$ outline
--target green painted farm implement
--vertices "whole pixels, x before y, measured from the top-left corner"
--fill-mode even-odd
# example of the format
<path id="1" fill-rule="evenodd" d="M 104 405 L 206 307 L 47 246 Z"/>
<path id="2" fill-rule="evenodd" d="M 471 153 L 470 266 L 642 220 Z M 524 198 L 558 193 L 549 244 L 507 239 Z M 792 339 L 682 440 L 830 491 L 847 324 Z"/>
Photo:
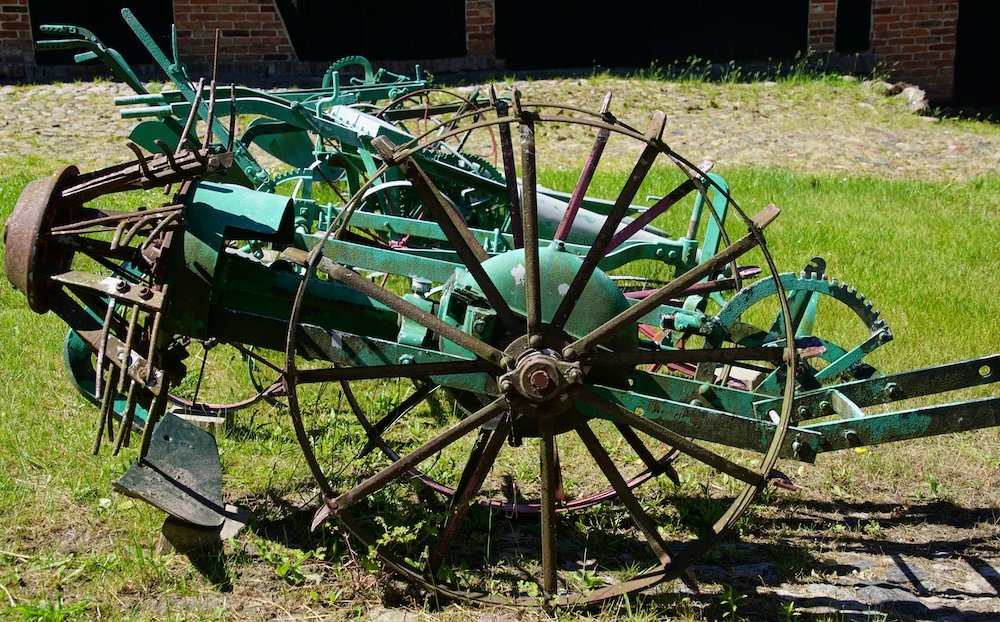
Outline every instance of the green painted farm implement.
<path id="1" fill-rule="evenodd" d="M 1000 354 L 903 373 L 884 373 L 865 359 L 893 335 L 870 301 L 827 275 L 820 259 L 795 274 L 776 269 L 765 235 L 780 213 L 773 205 L 748 214 L 736 203 L 723 179 L 677 154 L 662 140 L 663 115 L 640 131 L 613 116 L 609 97 L 598 112 L 496 94 L 450 99 L 417 80 L 372 71 L 362 59 L 365 77 L 343 87 L 334 68 L 319 91 L 266 92 L 190 81 L 179 64 L 156 50 L 177 90 L 123 97 L 126 116 L 145 118 L 132 133 L 133 161 L 88 173 L 69 167 L 26 186 L 6 226 L 6 275 L 36 313 L 53 312 L 69 325 L 65 356 L 74 383 L 96 406 L 95 452 L 107 442 L 116 452 L 139 436 L 138 461 L 116 485 L 196 529 L 217 530 L 227 518 L 214 439 L 190 421 L 224 419 L 263 399 L 286 415 L 318 488 L 315 526 L 334 518 L 398 573 L 433 593 L 470 600 L 526 604 L 583 605 L 642 591 L 675 577 L 695 586 L 690 565 L 739 520 L 761 489 L 788 481 L 773 468 L 780 457 L 810 462 L 821 452 L 999 425 L 1000 402 L 996 396 L 930 406 L 923 399 L 893 411 L 883 405 L 996 382 Z M 544 187 L 539 178 L 565 161 L 560 142 L 582 133 L 594 146 L 572 163 L 573 185 L 566 193 Z M 680 238 L 653 227 L 690 197 L 688 226 Z M 339 453 L 345 421 L 363 440 L 353 461 Z M 633 157 L 626 171 L 601 171 L 600 162 L 607 152 Z M 133 194 L 135 209 L 107 208 L 107 196 Z M 699 506 L 679 492 L 693 480 L 705 490 Z M 852 331 L 823 327 L 826 309 L 840 315 Z M 591 185 L 612 179 L 611 199 L 595 198 Z M 212 355 L 223 352 L 236 369 L 212 366 Z M 237 114 L 256 115 L 239 137 Z"/>

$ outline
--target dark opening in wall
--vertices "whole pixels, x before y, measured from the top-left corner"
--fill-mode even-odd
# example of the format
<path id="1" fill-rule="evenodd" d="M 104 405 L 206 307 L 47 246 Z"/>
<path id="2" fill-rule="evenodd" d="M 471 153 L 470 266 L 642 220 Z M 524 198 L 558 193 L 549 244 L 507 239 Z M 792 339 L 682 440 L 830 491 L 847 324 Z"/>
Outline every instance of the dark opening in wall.
<path id="1" fill-rule="evenodd" d="M 872 0 L 837 0 L 836 20 L 835 51 L 846 54 L 864 52 L 870 50 L 870 41 L 872 10 Z"/>
<path id="2" fill-rule="evenodd" d="M 683 62 L 692 57 L 719 62 L 790 58 L 805 50 L 807 42 L 808 0 L 771 0 L 764 2 L 749 2 L 737 0 L 708 0 L 704 2 L 648 2 L 637 0 L 619 0 L 612 5 L 596 0 L 498 0 L 496 5 L 497 55 L 511 69 L 531 69 L 613 67 L 648 67 L 651 62 L 664 65 L 677 61 Z"/>
<path id="3" fill-rule="evenodd" d="M 436 0 L 432 3 L 416 2 L 409 0 L 381 0 L 377 2 L 330 2 L 326 0 L 276 0 L 299 61 L 331 61 L 349 55 L 363 55 L 372 60 L 395 60 L 452 58 L 465 56 L 465 0 Z"/>
<path id="4" fill-rule="evenodd" d="M 1000 24 L 1000 0 L 960 0 L 957 30 L 954 99 L 957 104 L 975 106 L 1000 106 L 1000 39 L 997 29 Z"/>
<path id="5" fill-rule="evenodd" d="M 173 21 L 172 0 L 144 0 L 140 2 L 115 2 L 100 0 L 81 2 L 67 2 L 63 0 L 29 0 L 29 11 L 32 27 L 33 40 L 61 38 L 53 35 L 40 33 L 40 25 L 47 24 L 81 26 L 90 30 L 106 45 L 117 50 L 131 64 L 147 64 L 155 62 L 122 18 L 120 10 L 124 7 L 130 8 L 161 49 L 170 50 L 170 28 Z M 36 63 L 43 66 L 73 64 L 74 51 L 35 51 Z"/>

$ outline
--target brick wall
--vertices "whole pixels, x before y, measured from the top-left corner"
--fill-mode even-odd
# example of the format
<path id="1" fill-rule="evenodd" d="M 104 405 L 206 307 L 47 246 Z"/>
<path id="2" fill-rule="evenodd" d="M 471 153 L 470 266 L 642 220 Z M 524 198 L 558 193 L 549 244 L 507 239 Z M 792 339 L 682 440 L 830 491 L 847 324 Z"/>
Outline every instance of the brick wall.
<path id="1" fill-rule="evenodd" d="M 173 5 L 182 59 L 197 62 L 210 61 L 213 55 L 216 29 L 220 29 L 220 40 L 219 63 L 230 63 L 242 61 L 295 61 L 295 54 L 283 22 L 276 6 L 274 0 L 174 0 Z"/>
<path id="2" fill-rule="evenodd" d="M 0 78 L 21 78 L 25 76 L 26 68 L 34 62 L 30 20 L 27 0 L 0 0 Z"/>
<path id="3" fill-rule="evenodd" d="M 953 95 L 955 55 L 957 39 L 958 2 L 937 0 L 873 0 L 872 31 L 872 51 L 888 70 L 893 78 L 921 85 L 931 98 L 947 98 Z"/>
<path id="4" fill-rule="evenodd" d="M 833 51 L 835 42 L 836 12 L 837 0 L 812 0 L 810 3 L 808 21 L 808 47 L 814 51 L 821 52 Z"/>
<path id="5" fill-rule="evenodd" d="M 483 56 L 495 56 L 496 45 L 495 36 L 495 0 L 466 0 L 465 14 L 466 18 L 466 52 L 468 56 L 478 57 Z"/>
<path id="6" fill-rule="evenodd" d="M 893 79 L 917 84 L 925 90 L 930 98 L 945 99 L 953 96 L 955 52 L 957 41 L 958 2 L 954 0 L 872 0 L 872 29 L 870 35 L 871 53 L 876 61 Z M 811 49 L 817 52 L 835 52 L 837 0 L 812 0 L 810 4 L 808 41 Z"/>

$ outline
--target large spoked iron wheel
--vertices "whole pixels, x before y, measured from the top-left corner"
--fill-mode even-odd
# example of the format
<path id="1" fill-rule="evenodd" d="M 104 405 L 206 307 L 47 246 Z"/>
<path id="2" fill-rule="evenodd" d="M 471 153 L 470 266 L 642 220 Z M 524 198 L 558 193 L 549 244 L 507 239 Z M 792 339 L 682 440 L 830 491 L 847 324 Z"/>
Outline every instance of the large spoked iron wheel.
<path id="1" fill-rule="evenodd" d="M 473 601 L 570 606 L 595 604 L 676 578 L 692 583 L 691 564 L 731 529 L 767 482 L 788 428 L 795 382 L 789 374 L 781 407 L 762 416 L 767 440 L 753 452 L 696 439 L 720 437 L 676 424 L 667 414 L 674 404 L 663 375 L 648 371 L 653 365 L 714 363 L 753 367 L 778 359 L 795 366 L 796 348 L 694 347 L 667 350 L 638 336 L 647 315 L 751 255 L 767 265 L 784 318 L 789 318 L 788 304 L 761 230 L 778 214 L 772 206 L 751 217 L 734 205 L 740 221 L 722 250 L 632 305 L 598 262 L 642 229 L 628 226 L 629 207 L 643 191 L 667 197 L 662 180 L 676 178 L 706 194 L 710 179 L 662 142 L 662 114 L 645 135 L 618 121 L 606 111 L 595 113 L 562 106 L 521 104 L 516 97 L 511 108 L 498 103 L 494 118 L 460 123 L 443 133 L 432 131 L 403 146 L 375 140 L 385 164 L 347 205 L 347 214 L 327 234 L 333 240 L 350 230 L 350 213 L 381 174 L 390 170 L 407 178 L 423 200 L 423 214 L 442 228 L 461 264 L 453 279 L 427 296 L 430 312 L 401 297 L 399 283 L 369 281 L 362 266 L 345 266 L 313 249 L 290 316 L 284 375 L 290 417 L 324 502 L 316 523 L 333 514 L 388 567 L 433 593 Z M 299 355 L 303 337 L 317 328 L 299 321 L 307 282 L 318 278 L 338 281 L 389 307 L 430 335 L 424 345 L 459 358 L 423 363 L 419 357 L 348 366 L 318 364 Z M 514 223 L 514 249 L 489 257 L 426 170 L 420 153 L 460 133 L 475 150 L 474 131 L 498 134 L 505 172 L 507 205 Z M 622 173 L 606 219 L 586 254 L 570 253 L 566 244 L 605 147 L 640 153 L 632 169 Z M 383 400 L 361 419 L 370 443 L 383 449 L 348 465 L 322 429 L 342 414 L 314 407 L 311 392 L 324 383 L 335 386 L 357 412 L 371 393 L 398 386 L 397 400 Z M 559 223 L 539 223 L 540 202 L 554 205 L 539 187 L 540 163 L 557 149 L 565 132 L 592 132 L 596 139 Z M 678 483 L 659 476 L 636 481 L 633 475 L 675 451 Z M 458 304 L 480 308 L 488 321 L 465 330 L 448 319 Z M 734 408 L 717 416 L 692 409 L 700 425 L 724 429 L 729 417 L 755 417 Z M 613 491 L 604 505 L 560 512 L 575 500 L 606 489 Z M 336 334 L 343 348 L 378 347 L 373 341 Z M 538 508 L 537 512 L 516 515 L 508 510 L 517 498 Z"/>

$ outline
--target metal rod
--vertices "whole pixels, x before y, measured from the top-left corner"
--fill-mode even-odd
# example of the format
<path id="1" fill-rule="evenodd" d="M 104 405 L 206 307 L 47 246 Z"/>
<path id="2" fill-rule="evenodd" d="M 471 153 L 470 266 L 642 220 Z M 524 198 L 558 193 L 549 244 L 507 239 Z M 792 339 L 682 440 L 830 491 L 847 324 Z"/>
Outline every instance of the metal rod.
<path id="1" fill-rule="evenodd" d="M 552 319 L 552 325 L 563 328 L 576 303 L 605 253 L 604 251 L 625 215 L 638 190 L 662 148 L 659 140 L 665 125 L 665 115 L 658 111 L 654 115 L 652 127 L 646 138 L 646 144 L 613 206 L 561 302 Z"/>
<path id="2" fill-rule="evenodd" d="M 517 185 L 516 167 L 509 121 L 498 125 L 500 137 L 501 151 L 511 224 L 511 231 L 514 241 L 514 248 L 522 248 L 524 244 L 523 233 L 521 227 L 521 215 L 520 200 Z M 498 118 L 503 118 L 507 116 L 509 105 L 496 97 L 495 90 L 491 84 L 489 91 L 490 100 L 496 111 Z"/>
<path id="3" fill-rule="evenodd" d="M 110 326 L 117 303 L 113 295 L 109 300 L 103 323 L 99 340 L 99 346 L 97 352 L 96 364 L 95 391 L 95 400 L 101 400 L 102 395 L 101 386 L 103 367 Z"/>
<path id="4" fill-rule="evenodd" d="M 541 439 L 539 448 L 540 458 L 540 495 L 541 511 L 540 530 L 542 574 L 542 592 L 547 597 L 555 596 L 557 588 L 557 572 L 556 527 L 557 520 L 555 504 L 556 484 L 556 464 L 554 434 L 554 423 L 551 417 L 544 417 L 539 423 Z"/>
<path id="5" fill-rule="evenodd" d="M 646 419 L 616 403 L 607 400 L 588 390 L 584 390 L 577 396 L 579 401 L 598 410 L 615 422 L 632 427 L 669 445 L 691 457 L 715 469 L 751 485 L 761 485 L 764 479 L 760 473 L 747 468 L 695 443 L 682 435 L 676 433 L 662 425 Z"/>
<path id="6" fill-rule="evenodd" d="M 537 196 L 537 174 L 535 152 L 535 131 L 533 118 L 530 114 L 522 113 L 520 117 L 520 133 L 522 176 L 522 227 L 524 246 L 524 256 L 525 272 L 524 291 L 527 320 L 527 331 L 530 338 L 540 338 L 542 331 L 542 307 L 540 285 L 539 244 Z"/>
<path id="7" fill-rule="evenodd" d="M 465 267 L 476 282 L 504 325 L 511 330 L 519 328 L 521 324 L 481 264 L 488 259 L 488 255 L 460 215 L 444 197 L 440 191 L 412 157 L 395 163 L 409 179 L 422 200 L 425 208 L 431 213 L 455 251 L 461 258 Z M 394 144 L 384 136 L 378 136 L 370 142 L 386 162 L 393 162 Z"/>
<path id="8" fill-rule="evenodd" d="M 672 557 L 667 546 L 659 534 L 655 523 L 644 510 L 600 441 L 584 420 L 577 415 L 574 427 L 578 435 L 592 457 L 612 487 L 617 493 L 619 499 L 628 511 L 636 525 L 642 532 L 648 545 L 663 567 L 671 565 Z"/>
<path id="9" fill-rule="evenodd" d="M 665 212 L 678 201 L 695 189 L 695 185 L 689 180 L 680 185 L 621 229 L 612 239 L 605 250 L 605 253 L 609 253 L 615 249 L 632 236 Z"/>
<path id="10" fill-rule="evenodd" d="M 108 372 L 103 391 L 103 397 L 101 402 L 97 424 L 97 430 L 92 449 L 92 454 L 96 456 L 99 452 L 106 426 L 114 400 L 114 389 L 117 379 L 118 367 L 111 367 Z"/>
<path id="11" fill-rule="evenodd" d="M 581 354 L 590 350 L 602 341 L 635 322 L 667 300 L 718 270 L 722 266 L 744 254 L 759 243 L 759 231 L 776 218 L 780 212 L 775 206 L 769 205 L 756 215 L 753 220 L 755 229 L 716 255 L 686 272 L 652 294 L 563 349 L 563 357 L 573 361 Z"/>
<path id="12" fill-rule="evenodd" d="M 114 443 L 112 455 L 118 455 L 122 447 L 128 445 L 127 440 L 131 435 L 131 429 L 133 425 L 134 417 L 139 386 L 139 383 L 132 381 L 129 386 L 126 401 L 126 405 L 122 416 L 122 420 L 116 437 Z"/>
<path id="13" fill-rule="evenodd" d="M 479 493 L 486 478 L 496 461 L 498 455 L 512 427 L 510 420 L 504 420 L 489 436 L 485 444 L 477 451 L 472 452 L 463 473 L 463 480 L 457 488 L 453 497 L 451 512 L 434 545 L 430 550 L 427 565 L 432 577 L 440 567 L 446 553 L 454 541 L 464 520 L 467 515 L 474 497 Z"/>
<path id="14" fill-rule="evenodd" d="M 122 368 L 126 370 L 129 368 L 129 361 L 131 357 L 133 341 L 138 318 L 139 306 L 134 304 L 131 309 L 128 326 L 124 343 L 124 348 L 122 352 Z M 125 380 L 128 374 L 123 373 L 119 382 L 118 391 L 122 391 Z"/>
<path id="15" fill-rule="evenodd" d="M 299 370 L 296 374 L 296 384 L 302 384 L 341 381 L 390 378 L 396 377 L 423 378 L 439 375 L 478 373 L 492 371 L 494 366 L 482 360 L 469 360 L 406 364 L 351 367 L 336 367 L 319 369 Z"/>
<path id="16" fill-rule="evenodd" d="M 344 510 L 363 498 L 381 489 L 428 458 L 446 447 L 473 430 L 507 410 L 508 406 L 505 400 L 498 399 L 442 432 L 420 447 L 407 454 L 356 486 L 338 496 L 329 503 L 337 509 Z"/>
<path id="17" fill-rule="evenodd" d="M 197 85 L 191 109 L 187 118 L 177 145 L 173 154 L 177 154 L 181 152 L 185 143 L 188 142 L 188 136 L 191 130 L 197 116 L 198 108 L 202 98 L 202 91 L 204 83 L 204 78 L 200 78 Z M 168 152 L 164 150 L 165 155 Z"/>
<path id="18" fill-rule="evenodd" d="M 606 128 L 600 128 L 597 133 L 597 137 L 568 203 L 566 210 L 557 228 L 554 240 L 566 241 L 571 230 L 577 214 L 592 180 L 594 174 L 610 136 L 610 130 Z M 609 91 L 605 96 L 600 111 L 601 116 L 608 116 L 612 95 Z"/>

